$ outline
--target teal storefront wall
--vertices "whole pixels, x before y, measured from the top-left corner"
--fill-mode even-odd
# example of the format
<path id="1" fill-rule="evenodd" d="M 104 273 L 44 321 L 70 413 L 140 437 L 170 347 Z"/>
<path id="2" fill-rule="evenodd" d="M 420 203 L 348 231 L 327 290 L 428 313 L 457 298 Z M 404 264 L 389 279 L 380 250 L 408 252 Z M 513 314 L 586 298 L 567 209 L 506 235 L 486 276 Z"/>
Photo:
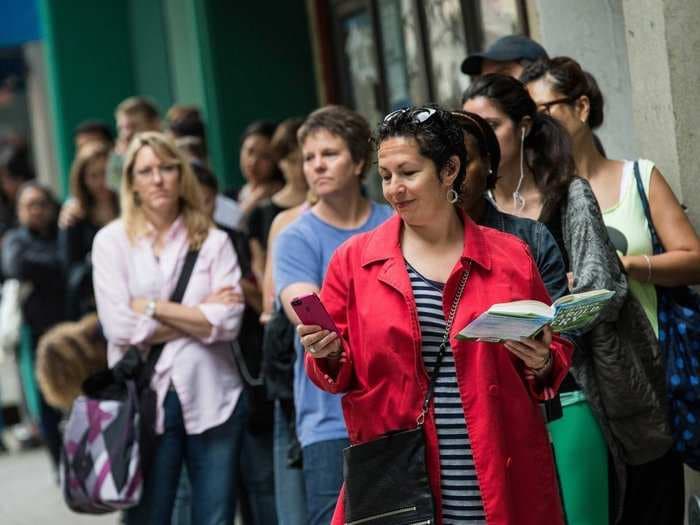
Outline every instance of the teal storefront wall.
<path id="1" fill-rule="evenodd" d="M 149 96 L 157 102 L 164 113 L 172 103 L 194 104 L 201 107 L 207 121 L 211 161 L 223 187 L 242 183 L 238 163 L 238 137 L 246 125 L 254 119 L 265 118 L 276 120 L 305 114 L 316 106 L 317 100 L 307 16 L 304 0 L 287 0 L 275 4 L 273 11 L 266 2 L 233 2 L 222 0 L 100 0 L 38 0 L 48 74 L 48 89 L 63 193 L 67 192 L 69 167 L 74 154 L 71 132 L 82 120 L 98 118 L 113 124 L 113 110 L 122 99 L 135 94 Z"/>

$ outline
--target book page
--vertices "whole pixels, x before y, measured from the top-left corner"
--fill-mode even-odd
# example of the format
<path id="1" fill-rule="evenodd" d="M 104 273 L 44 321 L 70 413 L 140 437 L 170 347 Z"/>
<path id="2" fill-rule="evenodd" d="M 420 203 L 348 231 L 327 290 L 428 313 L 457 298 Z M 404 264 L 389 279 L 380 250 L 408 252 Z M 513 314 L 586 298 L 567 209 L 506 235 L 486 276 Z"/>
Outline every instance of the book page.
<path id="1" fill-rule="evenodd" d="M 539 301 L 533 300 L 521 300 L 508 303 L 501 303 L 492 305 L 488 310 L 489 313 L 500 315 L 505 315 L 513 317 L 519 317 L 542 318 L 542 317 L 551 318 L 554 316 L 554 309 Z"/>
<path id="2" fill-rule="evenodd" d="M 549 322 L 548 318 L 514 317 L 498 315 L 494 315 L 486 311 L 473 321 L 458 334 L 458 339 L 477 339 L 498 342 L 506 340 L 517 340 L 530 337 L 537 333 L 544 326 Z"/>
<path id="3" fill-rule="evenodd" d="M 596 290 L 563 296 L 553 303 L 553 307 L 556 308 L 557 306 L 567 304 L 575 301 L 578 302 L 582 301 L 603 300 L 611 297 L 615 293 L 604 289 Z"/>

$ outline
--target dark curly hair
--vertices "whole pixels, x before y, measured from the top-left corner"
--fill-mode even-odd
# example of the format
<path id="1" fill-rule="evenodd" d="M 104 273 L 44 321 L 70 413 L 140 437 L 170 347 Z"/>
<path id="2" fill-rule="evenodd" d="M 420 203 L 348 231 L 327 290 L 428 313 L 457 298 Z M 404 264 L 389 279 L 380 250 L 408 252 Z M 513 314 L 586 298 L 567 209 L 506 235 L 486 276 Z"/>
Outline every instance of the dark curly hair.
<path id="1" fill-rule="evenodd" d="M 432 160 L 436 167 L 439 176 L 443 169 L 450 163 L 453 156 L 457 156 L 460 163 L 459 171 L 452 188 L 460 195 L 463 181 L 466 173 L 467 156 L 462 129 L 453 115 L 449 112 L 436 106 L 424 106 L 403 109 L 390 114 L 385 119 L 378 127 L 376 141 L 378 146 L 385 140 L 392 137 L 413 137 L 418 144 L 421 155 Z M 421 122 L 417 117 L 431 112 L 435 112 Z"/>
<path id="2" fill-rule="evenodd" d="M 544 199 L 544 203 L 540 220 L 546 222 L 566 197 L 569 184 L 576 173 L 571 141 L 567 131 L 551 116 L 538 112 L 536 105 L 522 82 L 511 77 L 497 74 L 490 74 L 479 77 L 463 94 L 463 103 L 474 98 L 485 97 L 494 103 L 517 126 L 527 117 L 531 118 L 532 125 L 530 131 L 524 140 L 525 160 Z"/>

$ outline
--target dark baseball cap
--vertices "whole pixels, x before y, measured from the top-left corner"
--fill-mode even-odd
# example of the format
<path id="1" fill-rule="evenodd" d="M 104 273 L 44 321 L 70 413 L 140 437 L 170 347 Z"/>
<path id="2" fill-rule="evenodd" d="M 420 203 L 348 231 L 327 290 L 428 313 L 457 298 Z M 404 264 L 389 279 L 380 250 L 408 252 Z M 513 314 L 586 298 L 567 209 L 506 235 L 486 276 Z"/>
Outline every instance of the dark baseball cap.
<path id="1" fill-rule="evenodd" d="M 469 56 L 464 60 L 461 66 L 461 71 L 468 75 L 476 75 L 481 73 L 483 59 L 499 62 L 517 61 L 523 59 L 534 61 L 541 58 L 548 58 L 547 52 L 541 45 L 526 36 L 518 35 L 510 35 L 501 38 L 496 41 L 485 51 L 481 53 L 476 53 Z"/>

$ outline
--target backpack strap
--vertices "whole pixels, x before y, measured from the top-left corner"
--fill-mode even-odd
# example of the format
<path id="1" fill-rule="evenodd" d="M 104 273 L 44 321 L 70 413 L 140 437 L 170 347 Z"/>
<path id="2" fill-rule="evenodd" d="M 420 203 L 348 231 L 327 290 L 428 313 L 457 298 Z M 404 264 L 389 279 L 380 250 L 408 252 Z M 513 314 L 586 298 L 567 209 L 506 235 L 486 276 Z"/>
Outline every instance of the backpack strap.
<path id="1" fill-rule="evenodd" d="M 199 254 L 199 250 L 191 250 L 187 252 L 179 278 L 175 288 L 170 297 L 170 301 L 178 303 L 181 302 L 189 282 L 194 267 Z M 165 345 L 165 343 L 161 343 L 151 347 L 145 364 L 144 373 L 142 377 L 145 382 L 142 384 L 148 384 L 155 369 L 155 367 Z"/>
<path id="2" fill-rule="evenodd" d="M 665 251 L 656 231 L 651 215 L 650 205 L 645 191 L 639 168 L 639 161 L 634 161 L 634 173 L 637 189 L 647 222 L 653 246 L 653 254 L 659 254 Z"/>

